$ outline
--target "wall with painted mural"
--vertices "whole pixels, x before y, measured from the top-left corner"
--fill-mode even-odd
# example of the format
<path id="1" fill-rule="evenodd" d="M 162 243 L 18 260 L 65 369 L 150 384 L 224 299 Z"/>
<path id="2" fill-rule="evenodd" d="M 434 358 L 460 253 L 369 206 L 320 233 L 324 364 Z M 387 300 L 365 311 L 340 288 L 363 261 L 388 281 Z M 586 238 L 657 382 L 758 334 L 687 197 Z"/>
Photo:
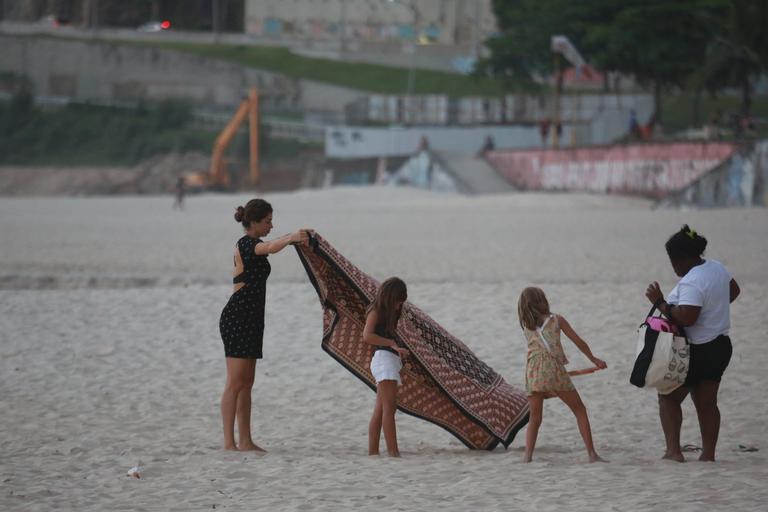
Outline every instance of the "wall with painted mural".
<path id="1" fill-rule="evenodd" d="M 418 39 L 421 43 L 437 43 L 453 45 L 472 44 L 478 45 L 496 31 L 496 23 L 491 0 L 307 0 L 245 0 L 246 33 L 258 36 L 289 37 L 318 40 L 341 39 L 349 42 L 398 41 Z"/>
<path id="2" fill-rule="evenodd" d="M 768 139 L 752 143 L 743 144 L 730 157 L 715 168 L 681 190 L 664 198 L 661 204 L 667 206 L 730 207 L 768 206 Z"/>
<path id="3" fill-rule="evenodd" d="M 578 191 L 638 195 L 660 199 L 671 193 L 680 191 L 718 166 L 732 155 L 736 149 L 735 144 L 724 142 L 708 143 L 679 143 L 630 145 L 558 149 L 495 151 L 487 154 L 488 161 L 515 186 L 524 190 Z"/>

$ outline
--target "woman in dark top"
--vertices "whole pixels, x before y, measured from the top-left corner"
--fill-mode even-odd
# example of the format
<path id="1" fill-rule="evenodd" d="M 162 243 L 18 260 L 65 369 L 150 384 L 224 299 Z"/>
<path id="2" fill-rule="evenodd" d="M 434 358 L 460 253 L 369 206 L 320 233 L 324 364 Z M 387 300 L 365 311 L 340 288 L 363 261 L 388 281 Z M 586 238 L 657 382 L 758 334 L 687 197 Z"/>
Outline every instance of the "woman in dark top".
<path id="1" fill-rule="evenodd" d="M 397 344 L 395 332 L 407 297 L 407 288 L 404 282 L 396 277 L 391 277 L 381 284 L 372 303 L 368 306 L 363 334 L 363 342 L 373 346 L 373 356 L 370 363 L 371 373 L 377 385 L 375 406 L 369 425 L 369 455 L 378 455 L 380 435 L 383 429 L 388 454 L 393 457 L 400 457 L 396 433 L 395 414 L 397 406 L 397 388 L 401 383 L 400 372 L 402 368 L 402 358 L 410 352 Z"/>
<path id="2" fill-rule="evenodd" d="M 251 395 L 255 374 L 256 360 L 262 358 L 266 284 L 271 268 L 266 256 L 279 252 L 290 244 L 307 243 L 310 230 L 300 230 L 271 241 L 262 241 L 261 237 L 266 236 L 272 229 L 272 206 L 262 199 L 251 199 L 245 207 L 239 206 L 235 214 L 235 220 L 243 225 L 246 233 L 237 243 L 234 255 L 234 270 L 233 275 L 234 291 L 221 314 L 219 325 L 226 358 L 227 378 L 221 401 L 221 410 L 224 433 L 224 448 L 230 450 L 250 450 L 265 451 L 253 442 L 250 434 Z M 234 427 L 235 417 L 238 423 L 239 443 L 234 442 Z"/>
<path id="3" fill-rule="evenodd" d="M 646 291 L 646 297 L 671 321 L 684 329 L 691 348 L 688 372 L 684 385 L 668 395 L 659 395 L 659 413 L 666 441 L 666 451 L 663 458 L 683 462 L 684 458 L 680 445 L 680 434 L 682 422 L 681 403 L 690 392 L 697 412 L 702 440 L 701 461 L 714 461 L 720 425 L 720 412 L 716 402 L 721 378 L 731 358 L 732 346 L 728 334 L 730 326 L 730 303 L 736 299 L 740 292 L 739 286 L 722 264 L 714 260 L 701 258 L 708 241 L 686 225 L 666 242 L 666 248 L 673 270 L 681 279 L 665 299 L 657 282 L 650 283 Z"/>

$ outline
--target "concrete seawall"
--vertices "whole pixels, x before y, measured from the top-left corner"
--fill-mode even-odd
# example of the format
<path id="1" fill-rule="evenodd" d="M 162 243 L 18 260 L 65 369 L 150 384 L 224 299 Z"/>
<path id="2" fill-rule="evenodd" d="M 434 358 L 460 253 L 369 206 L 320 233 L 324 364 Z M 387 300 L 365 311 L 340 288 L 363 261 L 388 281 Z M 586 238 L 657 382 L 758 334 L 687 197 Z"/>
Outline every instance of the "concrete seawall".
<path id="1" fill-rule="evenodd" d="M 511 183 L 522 190 L 544 191 L 591 192 L 611 194 L 636 195 L 656 199 L 661 206 L 687 206 L 706 207 L 767 205 L 768 201 L 768 140 L 737 145 L 731 142 L 685 143 L 660 143 L 559 149 L 491 151 L 485 155 L 489 163 Z"/>
<path id="2" fill-rule="evenodd" d="M 744 145 L 735 151 L 732 156 L 710 171 L 682 189 L 663 198 L 660 205 L 674 207 L 688 206 L 707 207 L 735 207 L 768 206 L 768 140 L 763 140 Z"/>

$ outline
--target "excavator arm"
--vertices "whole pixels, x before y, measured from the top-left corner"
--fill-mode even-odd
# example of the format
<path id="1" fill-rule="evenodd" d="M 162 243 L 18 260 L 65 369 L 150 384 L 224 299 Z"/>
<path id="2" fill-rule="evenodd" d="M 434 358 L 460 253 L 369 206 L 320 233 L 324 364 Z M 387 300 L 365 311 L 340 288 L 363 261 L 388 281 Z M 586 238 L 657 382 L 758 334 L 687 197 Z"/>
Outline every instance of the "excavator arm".
<path id="1" fill-rule="evenodd" d="M 251 183 L 255 184 L 259 177 L 258 144 L 258 93 L 256 89 L 251 89 L 248 98 L 242 101 L 233 117 L 217 138 L 213 147 L 211 165 L 209 173 L 211 183 L 218 186 L 229 187 L 231 183 L 231 179 L 225 167 L 224 154 L 245 118 L 249 117 L 250 133 L 249 145 L 250 149 L 250 173 Z"/>

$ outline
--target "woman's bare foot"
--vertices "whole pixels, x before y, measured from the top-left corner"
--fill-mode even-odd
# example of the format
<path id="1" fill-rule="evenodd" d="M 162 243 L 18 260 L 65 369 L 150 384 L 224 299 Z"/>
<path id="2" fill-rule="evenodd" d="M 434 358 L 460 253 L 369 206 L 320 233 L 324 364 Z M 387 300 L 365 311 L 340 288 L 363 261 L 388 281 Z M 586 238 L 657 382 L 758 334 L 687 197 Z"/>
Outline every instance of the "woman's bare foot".
<path id="1" fill-rule="evenodd" d="M 237 451 L 237 449 L 238 449 L 236 445 L 232 444 L 231 445 L 225 444 L 224 449 L 230 451 Z"/>
<path id="2" fill-rule="evenodd" d="M 596 453 L 596 452 L 589 455 L 589 463 L 601 462 L 605 463 L 610 462 L 602 458 Z"/>
<path id="3" fill-rule="evenodd" d="M 246 443 L 241 443 L 238 449 L 240 451 L 254 451 L 266 453 L 266 450 L 265 450 L 254 443 L 252 442 L 244 442 Z"/>
<path id="4" fill-rule="evenodd" d="M 379 452 L 377 451 L 373 452 L 375 451 L 369 451 L 368 455 L 371 456 L 379 456 Z"/>
<path id="5" fill-rule="evenodd" d="M 528 463 L 532 462 L 532 455 L 528 454 L 525 454 L 523 460 L 524 463 Z"/>
<path id="6" fill-rule="evenodd" d="M 662 458 L 664 460 L 669 460 L 678 462 L 682 463 L 685 462 L 685 458 L 681 452 L 676 453 L 672 453 L 666 452 Z"/>
<path id="7" fill-rule="evenodd" d="M 400 458 L 401 456 L 399 452 L 394 452 L 392 453 L 388 453 L 388 455 L 389 457 Z"/>

